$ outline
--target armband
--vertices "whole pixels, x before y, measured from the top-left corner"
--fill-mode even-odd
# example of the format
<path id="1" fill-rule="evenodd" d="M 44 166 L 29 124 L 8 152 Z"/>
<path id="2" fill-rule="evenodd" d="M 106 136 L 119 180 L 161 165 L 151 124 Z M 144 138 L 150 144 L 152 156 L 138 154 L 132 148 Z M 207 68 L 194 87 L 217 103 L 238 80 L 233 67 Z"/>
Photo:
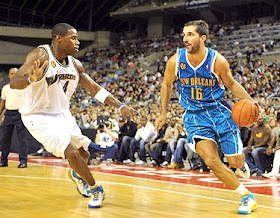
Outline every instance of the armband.
<path id="1" fill-rule="evenodd" d="M 125 105 L 126 107 L 125 103 L 121 103 L 118 107 L 119 111 L 121 111 L 121 110 Z"/>
<path id="2" fill-rule="evenodd" d="M 110 94 L 111 93 L 106 90 L 107 89 L 101 88 L 96 94 L 94 97 L 99 101 L 103 103 L 104 103 L 106 99 Z"/>

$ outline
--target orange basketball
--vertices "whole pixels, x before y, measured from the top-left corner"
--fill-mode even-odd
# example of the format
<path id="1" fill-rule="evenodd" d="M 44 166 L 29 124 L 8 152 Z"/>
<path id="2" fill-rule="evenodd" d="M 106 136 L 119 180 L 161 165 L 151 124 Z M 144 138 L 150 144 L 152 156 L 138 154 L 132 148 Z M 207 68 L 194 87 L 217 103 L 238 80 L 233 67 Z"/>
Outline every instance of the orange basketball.
<path id="1" fill-rule="evenodd" d="M 260 112 L 258 108 L 254 103 L 253 101 L 247 100 L 239 100 L 239 101 L 235 103 L 232 109 L 232 117 L 235 123 L 239 126 L 244 127 L 248 127 L 252 125 L 257 121 L 259 116 L 259 112 Z"/>

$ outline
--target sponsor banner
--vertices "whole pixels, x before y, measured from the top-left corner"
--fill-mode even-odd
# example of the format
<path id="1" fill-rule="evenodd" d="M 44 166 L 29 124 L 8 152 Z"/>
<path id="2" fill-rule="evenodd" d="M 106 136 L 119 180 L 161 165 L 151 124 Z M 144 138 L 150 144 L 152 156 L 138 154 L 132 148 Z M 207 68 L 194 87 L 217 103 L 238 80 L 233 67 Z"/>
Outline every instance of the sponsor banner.
<path id="1" fill-rule="evenodd" d="M 186 10 L 192 10 L 196 9 L 205 8 L 209 7 L 209 0 L 186 0 L 185 2 Z"/>

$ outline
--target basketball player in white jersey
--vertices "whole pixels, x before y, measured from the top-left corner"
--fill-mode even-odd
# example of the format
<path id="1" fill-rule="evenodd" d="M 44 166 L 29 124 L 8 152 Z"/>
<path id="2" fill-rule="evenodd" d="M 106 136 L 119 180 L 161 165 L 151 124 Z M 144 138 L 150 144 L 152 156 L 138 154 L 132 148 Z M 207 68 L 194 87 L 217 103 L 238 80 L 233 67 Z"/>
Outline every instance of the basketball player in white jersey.
<path id="1" fill-rule="evenodd" d="M 82 134 L 69 110 L 69 101 L 78 83 L 89 92 L 98 100 L 103 103 L 119 108 L 120 112 L 123 116 L 130 116 L 135 119 L 137 114 L 135 110 L 127 106 L 116 99 L 107 91 L 96 83 L 91 78 L 86 72 L 80 61 L 72 57 L 79 49 L 78 33 L 76 29 L 70 25 L 65 23 L 61 23 L 54 26 L 52 30 L 52 45 L 46 45 L 40 46 L 32 51 L 28 54 L 24 63 L 19 70 L 10 83 L 11 88 L 24 89 L 20 111 L 24 124 L 32 135 L 36 139 L 45 146 L 46 150 L 58 157 L 66 158 L 72 169 L 69 173 L 72 180 L 76 183 L 79 193 L 86 197 L 93 196 L 89 202 L 88 207 L 93 208 L 101 207 L 105 194 L 101 185 L 96 182 L 87 166 L 87 161 L 89 154 L 87 150 L 90 140 Z M 90 190 L 86 185 L 90 185 Z"/>

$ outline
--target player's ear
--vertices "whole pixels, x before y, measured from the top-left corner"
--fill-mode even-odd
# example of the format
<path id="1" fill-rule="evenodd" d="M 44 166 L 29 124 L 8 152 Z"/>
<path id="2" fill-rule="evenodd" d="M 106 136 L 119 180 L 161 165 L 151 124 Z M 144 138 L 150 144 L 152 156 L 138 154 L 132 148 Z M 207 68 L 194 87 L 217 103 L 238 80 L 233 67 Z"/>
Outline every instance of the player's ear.
<path id="1" fill-rule="evenodd" d="M 56 37 L 55 37 L 58 42 L 62 42 L 61 41 L 63 37 L 60 35 L 56 35 Z"/>
<path id="2" fill-rule="evenodd" d="M 200 38 L 201 41 L 205 43 L 206 39 L 207 39 L 206 35 L 202 35 Z"/>

